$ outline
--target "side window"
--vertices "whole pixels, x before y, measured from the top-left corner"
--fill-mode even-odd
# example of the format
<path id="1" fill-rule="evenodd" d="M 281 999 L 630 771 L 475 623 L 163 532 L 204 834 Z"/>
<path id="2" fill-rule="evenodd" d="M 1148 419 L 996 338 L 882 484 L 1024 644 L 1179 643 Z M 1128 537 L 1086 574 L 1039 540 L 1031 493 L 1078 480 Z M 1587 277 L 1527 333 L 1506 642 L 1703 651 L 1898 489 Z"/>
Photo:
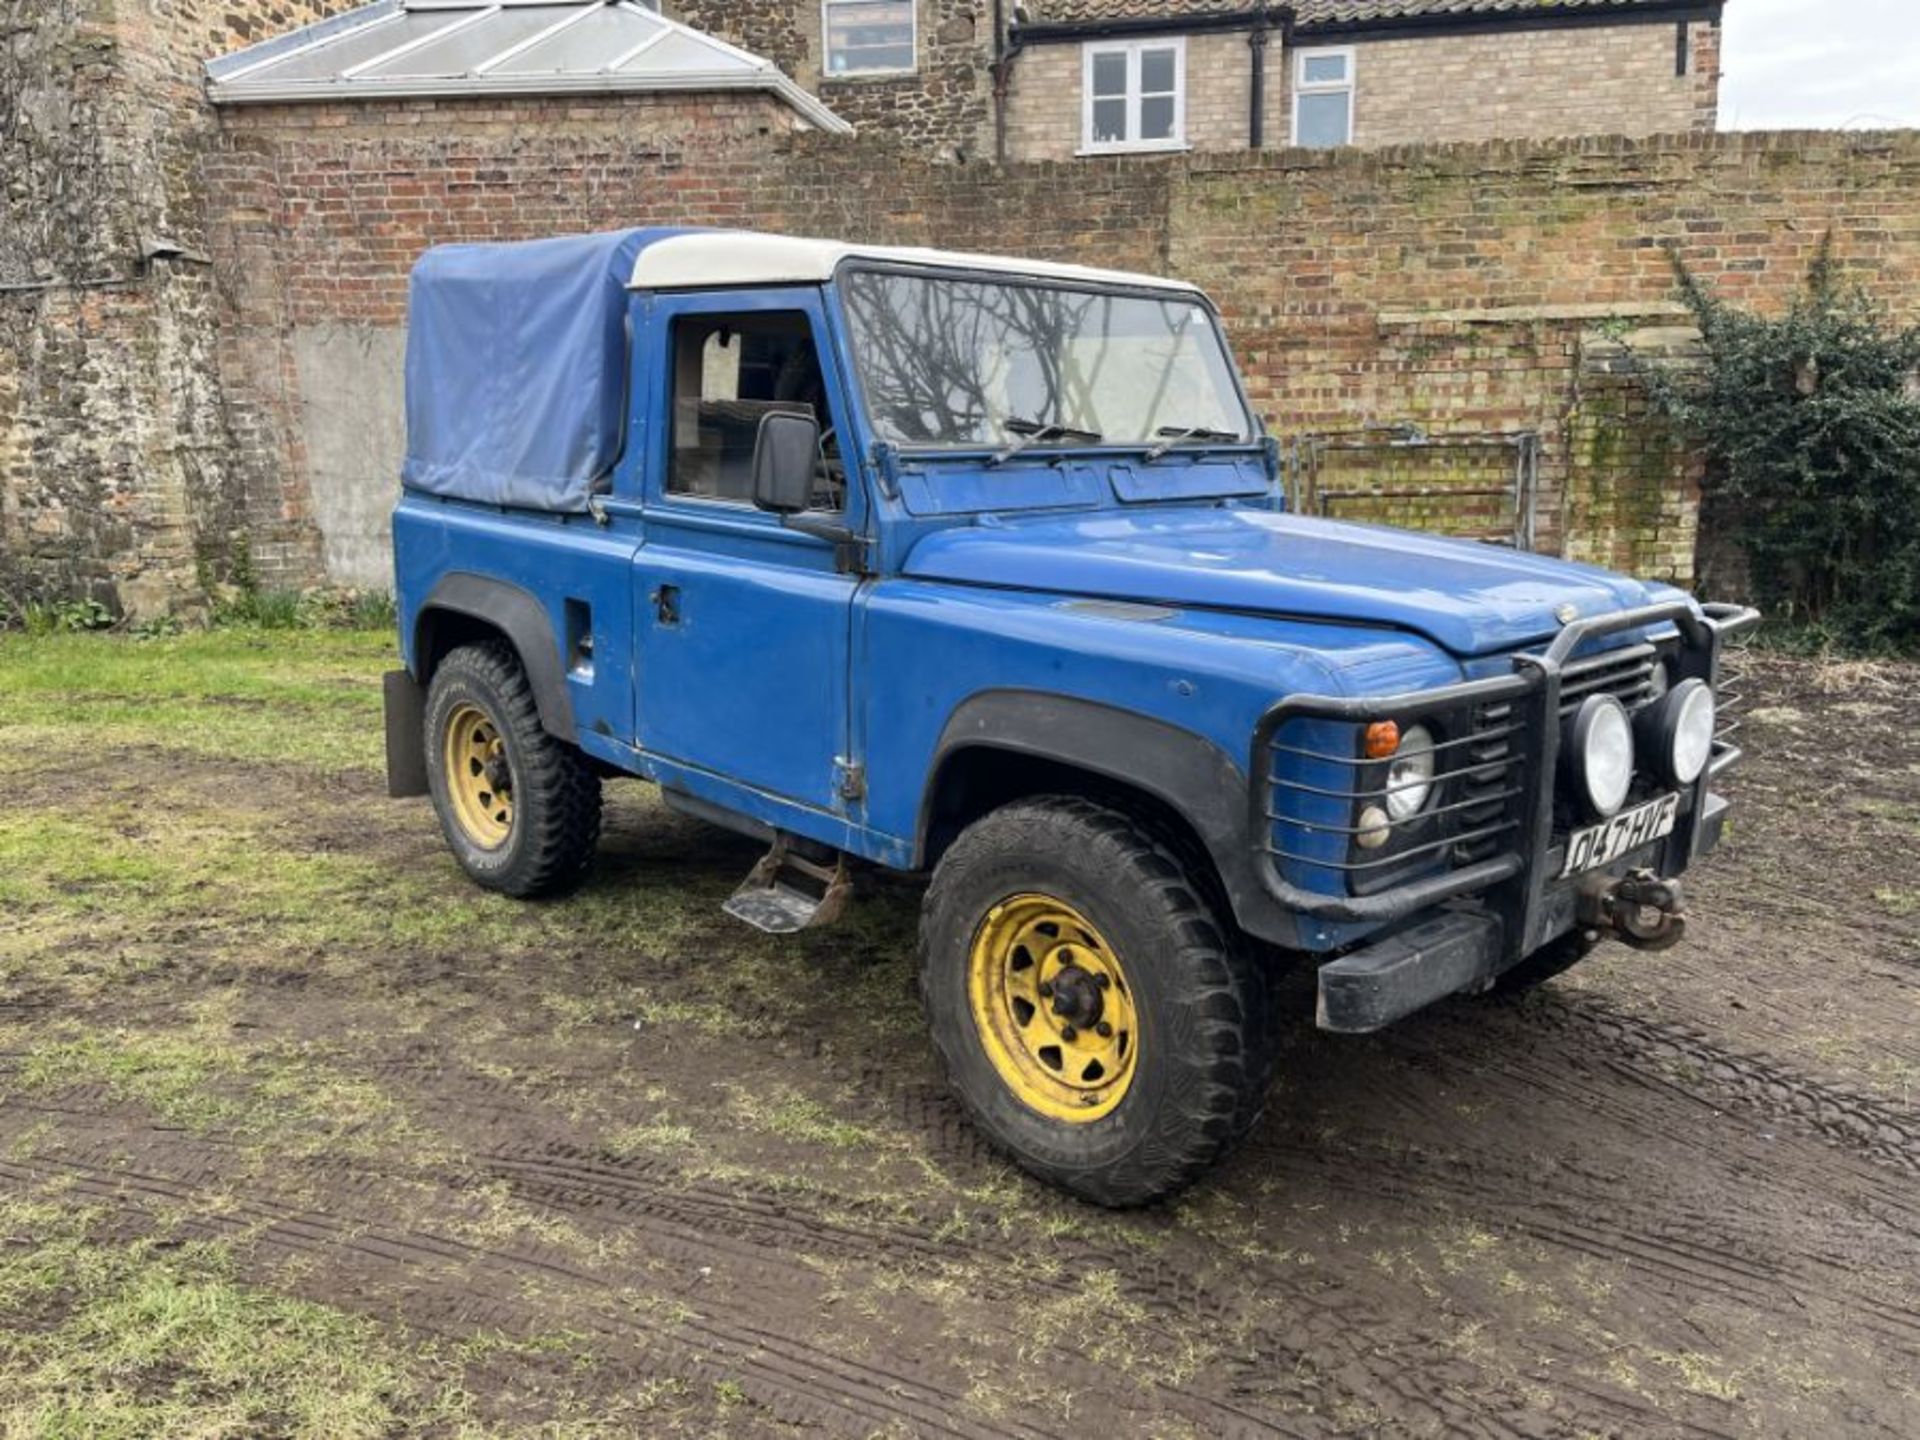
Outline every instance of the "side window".
<path id="1" fill-rule="evenodd" d="M 685 316 L 674 321 L 671 445 L 665 486 L 669 493 L 750 505 L 753 455 L 761 417 L 775 411 L 813 415 L 823 432 L 822 460 L 816 481 L 816 507 L 842 509 L 845 486 L 820 366 L 808 318 L 802 312 L 755 312 L 746 314 Z"/>

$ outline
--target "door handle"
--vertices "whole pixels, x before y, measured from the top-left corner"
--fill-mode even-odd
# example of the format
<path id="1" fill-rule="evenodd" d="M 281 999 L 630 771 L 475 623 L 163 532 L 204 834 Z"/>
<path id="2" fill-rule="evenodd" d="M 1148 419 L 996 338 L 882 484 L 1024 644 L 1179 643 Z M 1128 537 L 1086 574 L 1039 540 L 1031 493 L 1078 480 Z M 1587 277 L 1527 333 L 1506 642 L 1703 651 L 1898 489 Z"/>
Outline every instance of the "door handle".
<path id="1" fill-rule="evenodd" d="M 680 617 L 680 590 L 678 586 L 669 584 L 662 584 L 652 591 L 650 598 L 654 606 L 657 620 L 661 625 L 678 625 Z"/>

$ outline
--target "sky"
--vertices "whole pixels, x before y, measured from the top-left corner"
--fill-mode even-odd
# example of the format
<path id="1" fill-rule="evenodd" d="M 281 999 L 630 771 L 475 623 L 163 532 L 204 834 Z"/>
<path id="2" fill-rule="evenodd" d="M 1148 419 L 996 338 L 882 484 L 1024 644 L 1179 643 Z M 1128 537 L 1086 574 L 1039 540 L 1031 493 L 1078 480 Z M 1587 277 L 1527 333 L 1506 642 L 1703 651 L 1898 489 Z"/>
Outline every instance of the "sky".
<path id="1" fill-rule="evenodd" d="M 1723 23 L 1723 76 L 1719 121 L 1723 129 L 1920 127 L 1920 0 L 1726 0 Z"/>

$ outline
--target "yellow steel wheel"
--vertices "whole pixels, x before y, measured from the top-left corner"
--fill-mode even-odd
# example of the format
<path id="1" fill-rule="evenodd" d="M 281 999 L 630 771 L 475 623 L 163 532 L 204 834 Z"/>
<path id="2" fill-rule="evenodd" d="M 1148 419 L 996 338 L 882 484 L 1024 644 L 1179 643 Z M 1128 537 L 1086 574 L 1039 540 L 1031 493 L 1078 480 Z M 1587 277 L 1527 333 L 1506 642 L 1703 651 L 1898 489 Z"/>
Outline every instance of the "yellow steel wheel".
<path id="1" fill-rule="evenodd" d="M 1124 1098 L 1134 1073 L 1139 1040 L 1133 994 L 1119 959 L 1097 929 L 1074 907 L 1052 896 L 1034 893 L 1013 896 L 994 906 L 977 929 L 970 950 L 968 988 L 970 1006 L 984 1049 L 1005 1084 L 1028 1107 L 1050 1118 L 1085 1124 L 1110 1113 Z"/>
<path id="2" fill-rule="evenodd" d="M 443 755 L 449 800 L 458 823 L 472 843 L 484 849 L 497 849 L 507 841 L 513 826 L 513 779 L 503 738 L 493 720 L 477 705 L 461 702 L 449 716 L 445 726 Z"/>

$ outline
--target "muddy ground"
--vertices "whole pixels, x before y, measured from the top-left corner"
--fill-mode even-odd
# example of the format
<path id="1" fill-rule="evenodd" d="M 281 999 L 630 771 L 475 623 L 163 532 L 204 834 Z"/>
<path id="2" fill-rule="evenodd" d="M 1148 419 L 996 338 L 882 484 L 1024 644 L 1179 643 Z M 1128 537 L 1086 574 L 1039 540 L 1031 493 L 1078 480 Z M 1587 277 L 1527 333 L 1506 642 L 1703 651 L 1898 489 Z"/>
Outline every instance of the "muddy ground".
<path id="1" fill-rule="evenodd" d="M 197 1416 L 209 1433 L 442 1434 L 1908 1436 L 1920 1430 L 1920 737 L 1908 716 L 1920 669 L 1761 658 L 1754 663 L 1738 824 L 1692 889 L 1689 942 L 1659 957 L 1616 948 L 1521 1001 L 1456 1001 L 1366 1040 L 1318 1035 L 1302 985 L 1272 1107 L 1245 1150 L 1173 1207 L 1123 1216 L 1088 1209 L 1035 1186 L 984 1148 L 938 1082 L 908 989 L 917 893 L 881 885 L 844 927 L 781 943 L 742 930 L 717 908 L 755 856 L 746 843 L 662 811 L 639 785 L 615 786 L 601 865 L 583 894 L 532 907 L 477 894 L 452 866 L 425 802 L 389 802 L 376 769 L 378 637 L 0 644 L 0 1432 L 157 1433 Z M 218 1332 L 229 1311 L 271 1343 Z"/>

